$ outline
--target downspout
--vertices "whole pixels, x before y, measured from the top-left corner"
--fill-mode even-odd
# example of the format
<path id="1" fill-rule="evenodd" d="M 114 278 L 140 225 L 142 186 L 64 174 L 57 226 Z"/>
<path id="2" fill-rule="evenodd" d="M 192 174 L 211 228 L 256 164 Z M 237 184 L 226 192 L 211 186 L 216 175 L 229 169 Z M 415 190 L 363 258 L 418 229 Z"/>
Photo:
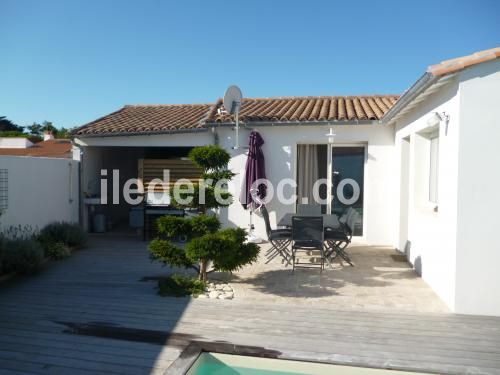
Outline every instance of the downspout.
<path id="1" fill-rule="evenodd" d="M 83 214 L 83 206 L 84 208 L 83 196 L 82 191 L 83 193 L 83 177 L 82 179 L 83 173 L 83 159 L 84 153 L 82 148 L 76 144 L 76 143 L 73 137 L 72 136 L 71 141 L 72 147 L 74 147 L 78 148 L 79 152 L 78 176 L 78 203 L 79 221 L 79 225 L 84 227 L 83 223 L 84 219 Z"/>

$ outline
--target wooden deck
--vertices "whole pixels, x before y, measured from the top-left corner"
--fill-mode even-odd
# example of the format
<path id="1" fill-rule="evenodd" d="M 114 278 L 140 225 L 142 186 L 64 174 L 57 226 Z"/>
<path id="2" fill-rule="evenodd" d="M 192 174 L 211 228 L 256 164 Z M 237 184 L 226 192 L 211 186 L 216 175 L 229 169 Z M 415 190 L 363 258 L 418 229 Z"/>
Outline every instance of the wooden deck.
<path id="1" fill-rule="evenodd" d="M 15 280 L 0 286 L 0 374 L 134 374 L 163 373 L 191 340 L 216 341 L 264 348 L 293 358 L 452 374 L 500 374 L 500 318 L 463 316 L 447 314 L 423 314 L 337 310 L 333 307 L 310 307 L 306 305 L 246 303 L 242 301 L 220 301 L 161 298 L 155 294 L 154 283 L 140 279 L 160 275 L 167 270 L 149 262 L 143 242 L 103 237 L 93 240 L 90 247 L 61 262 L 49 264 L 47 269 L 35 277 Z"/>

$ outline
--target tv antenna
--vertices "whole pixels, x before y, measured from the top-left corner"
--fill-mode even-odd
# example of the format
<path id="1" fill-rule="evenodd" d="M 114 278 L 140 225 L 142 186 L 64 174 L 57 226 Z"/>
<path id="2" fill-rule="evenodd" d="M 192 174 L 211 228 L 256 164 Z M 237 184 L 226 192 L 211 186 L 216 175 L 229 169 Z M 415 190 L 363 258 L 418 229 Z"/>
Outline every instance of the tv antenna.
<path id="1" fill-rule="evenodd" d="M 223 101 L 223 105 L 226 111 L 235 116 L 236 136 L 235 134 L 236 139 L 234 149 L 239 149 L 239 112 L 241 105 L 242 93 L 239 87 L 235 85 L 230 85 L 227 89 L 224 95 Z"/>

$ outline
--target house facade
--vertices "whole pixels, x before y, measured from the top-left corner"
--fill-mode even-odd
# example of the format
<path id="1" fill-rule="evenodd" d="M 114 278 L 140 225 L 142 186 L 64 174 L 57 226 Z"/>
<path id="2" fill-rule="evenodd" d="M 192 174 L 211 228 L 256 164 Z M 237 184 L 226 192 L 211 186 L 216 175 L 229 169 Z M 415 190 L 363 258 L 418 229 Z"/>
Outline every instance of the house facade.
<path id="1" fill-rule="evenodd" d="M 321 198 L 323 212 L 341 213 L 346 207 L 354 207 L 361 215 L 354 232 L 358 240 L 374 245 L 390 245 L 404 252 L 422 277 L 454 312 L 500 316 L 500 296 L 495 292 L 500 279 L 496 266 L 500 260 L 499 248 L 494 239 L 495 212 L 500 208 L 500 200 L 495 194 L 500 177 L 493 143 L 500 134 L 495 122 L 500 114 L 500 48 L 433 65 L 403 96 L 391 95 L 275 98 L 263 99 L 243 99 L 240 114 L 239 145 L 246 145 L 251 130 L 258 130 L 265 142 L 266 174 L 276 194 L 279 190 L 288 201 L 269 199 L 267 206 L 274 226 L 285 213 L 294 212 L 297 203 L 309 203 L 315 188 Z M 246 148 L 235 149 L 234 119 L 223 111 L 221 100 L 213 104 L 189 105 L 149 105 L 128 106 L 73 131 L 74 141 L 81 151 L 82 220 L 86 226 L 91 210 L 103 210 L 111 222 L 110 227 L 127 218 L 132 205 L 121 200 L 105 207 L 88 207 L 85 202 L 101 198 L 103 170 L 107 179 L 113 178 L 120 189 L 129 178 L 137 178 L 140 160 L 184 158 L 192 147 L 217 143 L 231 153 L 230 167 L 236 175 L 231 188 L 236 200 L 219 214 L 225 226 L 249 227 L 250 215 L 237 200 L 246 159 Z M 265 239 L 264 221 L 256 214 L 253 219 L 256 234 Z M 314 186 L 311 181 L 324 180 L 324 186 Z M 331 128 L 336 138 L 327 136 Z M 106 189 L 109 195 L 115 187 Z"/>

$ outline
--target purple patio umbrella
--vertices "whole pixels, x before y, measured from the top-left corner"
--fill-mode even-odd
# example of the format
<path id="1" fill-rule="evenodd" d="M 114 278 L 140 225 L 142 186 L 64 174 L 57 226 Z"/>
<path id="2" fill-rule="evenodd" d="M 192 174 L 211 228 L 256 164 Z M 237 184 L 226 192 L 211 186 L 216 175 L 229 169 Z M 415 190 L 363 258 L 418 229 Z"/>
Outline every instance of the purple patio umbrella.
<path id="1" fill-rule="evenodd" d="M 251 131 L 249 138 L 249 150 L 245 170 L 245 174 L 240 194 L 240 201 L 244 208 L 248 209 L 253 203 L 262 204 L 259 201 L 264 199 L 266 195 L 266 183 L 259 183 L 258 186 L 253 186 L 257 180 L 264 179 L 266 178 L 265 167 L 265 159 L 261 147 L 264 143 L 264 141 L 260 134 L 256 131 Z M 257 189 L 257 191 L 251 191 L 252 187 Z M 258 201 L 254 202 L 254 196 L 256 197 Z"/>

